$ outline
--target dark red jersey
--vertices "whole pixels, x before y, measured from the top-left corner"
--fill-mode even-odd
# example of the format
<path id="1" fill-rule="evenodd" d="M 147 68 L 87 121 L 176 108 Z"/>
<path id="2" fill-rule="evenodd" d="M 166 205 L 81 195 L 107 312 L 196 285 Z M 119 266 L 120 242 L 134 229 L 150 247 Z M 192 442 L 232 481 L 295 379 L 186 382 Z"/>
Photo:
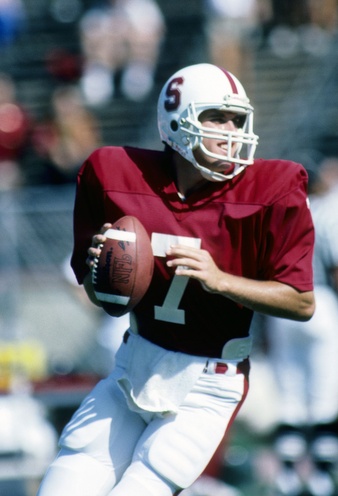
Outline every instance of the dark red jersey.
<path id="1" fill-rule="evenodd" d="M 312 257 L 314 237 L 313 225 L 307 202 L 306 184 L 307 174 L 302 166 L 291 161 L 258 159 L 242 173 L 230 181 L 220 183 L 208 182 L 203 189 L 190 195 L 186 200 L 180 199 L 174 180 L 170 153 L 125 147 L 103 147 L 92 154 L 79 171 L 74 216 L 74 233 L 75 241 L 72 265 L 80 284 L 88 271 L 86 263 L 87 251 L 93 237 L 105 222 L 113 223 L 123 215 L 134 215 L 141 221 L 153 240 L 155 267 L 152 283 L 141 303 L 135 308 L 134 315 L 139 334 L 166 349 L 204 356 L 219 357 L 224 345 L 228 340 L 248 335 L 253 312 L 223 296 L 206 292 L 198 281 L 174 275 L 172 269 L 166 267 L 165 248 L 172 244 L 185 242 L 209 251 L 219 268 L 232 274 L 258 280 L 274 280 L 290 285 L 301 291 L 312 291 Z"/>

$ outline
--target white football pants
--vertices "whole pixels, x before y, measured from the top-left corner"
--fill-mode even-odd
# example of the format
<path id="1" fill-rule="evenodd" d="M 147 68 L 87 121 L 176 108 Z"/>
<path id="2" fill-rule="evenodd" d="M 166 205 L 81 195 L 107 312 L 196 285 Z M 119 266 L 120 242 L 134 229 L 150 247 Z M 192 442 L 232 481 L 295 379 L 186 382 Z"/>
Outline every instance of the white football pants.
<path id="1" fill-rule="evenodd" d="M 193 388 L 180 406 L 177 414 L 164 415 L 134 412 L 129 409 L 125 397 L 116 383 L 114 372 L 108 377 L 100 382 L 84 400 L 64 430 L 61 440 L 61 451 L 48 470 L 38 492 L 39 496 L 171 496 L 178 490 L 190 486 L 204 470 L 242 404 L 247 393 L 248 385 L 247 376 L 242 373 L 233 372 L 237 367 L 230 367 L 232 372 L 228 374 L 217 374 L 209 368 L 207 373 L 202 373 Z"/>

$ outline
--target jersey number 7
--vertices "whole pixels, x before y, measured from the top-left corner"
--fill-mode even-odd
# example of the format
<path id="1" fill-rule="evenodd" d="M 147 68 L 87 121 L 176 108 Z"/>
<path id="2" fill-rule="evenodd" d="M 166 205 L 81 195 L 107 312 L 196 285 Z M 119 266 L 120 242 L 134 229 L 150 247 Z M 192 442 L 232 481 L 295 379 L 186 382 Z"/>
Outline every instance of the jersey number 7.
<path id="1" fill-rule="evenodd" d="M 162 306 L 155 306 L 155 319 L 158 320 L 180 324 L 185 324 L 185 311 L 178 308 L 186 287 L 188 283 L 189 277 L 185 276 L 174 276 Z M 165 257 L 167 249 L 172 245 L 180 244 L 196 248 L 200 248 L 202 239 L 183 236 L 179 236 L 159 233 L 153 233 L 151 241 L 154 256 Z"/>

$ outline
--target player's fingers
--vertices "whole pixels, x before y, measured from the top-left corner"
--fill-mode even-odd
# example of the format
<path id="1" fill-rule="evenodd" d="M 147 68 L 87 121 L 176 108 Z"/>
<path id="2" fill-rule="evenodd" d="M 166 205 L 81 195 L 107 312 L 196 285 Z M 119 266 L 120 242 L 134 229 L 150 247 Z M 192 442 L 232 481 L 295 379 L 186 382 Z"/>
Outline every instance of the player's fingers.
<path id="1" fill-rule="evenodd" d="M 169 260 L 167 262 L 167 266 L 170 267 L 174 268 L 180 273 L 182 273 L 182 270 L 187 271 L 195 270 L 196 271 L 200 271 L 202 267 L 199 261 L 191 258 L 187 258 L 183 257 L 182 258 L 178 258 Z"/>
<path id="2" fill-rule="evenodd" d="M 98 257 L 100 254 L 103 246 L 102 242 L 101 244 L 97 244 L 99 245 L 89 247 L 87 251 L 88 255 L 88 256 L 93 257 Z"/>
<path id="3" fill-rule="evenodd" d="M 180 257 L 187 257 L 192 258 L 199 259 L 204 256 L 204 250 L 199 249 L 182 245 L 174 245 L 176 246 L 171 246 L 167 251 L 167 255 L 171 257 L 171 258 Z"/>
<path id="4" fill-rule="evenodd" d="M 87 252 L 88 256 L 87 261 L 86 260 L 88 266 L 92 267 L 93 263 L 97 257 L 98 258 L 99 258 L 103 244 L 97 244 L 99 245 L 92 246 L 88 248 Z"/>
<path id="5" fill-rule="evenodd" d="M 106 240 L 106 236 L 105 238 L 104 234 L 96 234 L 92 237 L 92 241 L 91 248 L 96 248 L 103 244 Z"/>
<path id="6" fill-rule="evenodd" d="M 101 227 L 100 234 L 104 234 L 106 231 L 112 227 L 112 224 L 110 223 L 106 223 Z"/>

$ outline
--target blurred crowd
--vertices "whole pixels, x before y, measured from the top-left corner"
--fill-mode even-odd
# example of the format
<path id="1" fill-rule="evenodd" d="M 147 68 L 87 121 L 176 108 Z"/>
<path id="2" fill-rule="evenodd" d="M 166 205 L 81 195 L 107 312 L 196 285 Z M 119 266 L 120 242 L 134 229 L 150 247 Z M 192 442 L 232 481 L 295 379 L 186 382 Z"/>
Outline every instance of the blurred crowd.
<path id="1" fill-rule="evenodd" d="M 48 101 L 42 115 L 34 113 L 34 107 L 23 102 L 21 90 L 24 83 L 8 66 L 8 54 L 15 43 L 30 32 L 30 15 L 24 0 L 0 0 L 0 54 L 7 63 L 4 67 L 0 64 L 0 192 L 33 185 L 49 185 L 74 184 L 79 167 L 91 151 L 103 144 L 101 110 L 108 108 L 114 113 L 114 100 L 121 99 L 140 106 L 154 90 L 161 62 L 166 58 L 164 47 L 170 31 L 164 2 L 153 0 L 103 0 L 99 1 L 55 0 L 50 2 L 50 14 L 56 23 L 70 25 L 77 30 L 78 46 L 76 53 L 66 49 L 49 51 L 45 56 L 46 73 L 50 83 Z M 311 496 L 336 496 L 338 452 L 338 374 L 336 360 L 338 348 L 338 254 L 335 249 L 338 230 L 338 157 L 304 158 L 310 179 L 310 202 L 318 232 L 316 250 L 319 269 L 315 279 L 318 302 L 318 317 L 306 325 L 294 323 L 290 327 L 275 319 L 268 319 L 260 324 L 258 358 L 264 357 L 264 372 L 268 372 L 271 382 L 264 384 L 263 400 L 268 407 L 276 400 L 281 404 L 273 410 L 272 421 L 267 423 L 272 433 L 271 448 L 275 466 L 269 481 L 272 496 L 299 496 L 305 493 Z M 256 50 L 267 49 L 277 57 L 286 58 L 299 53 L 319 57 L 325 54 L 337 29 L 337 0 L 200 0 L 203 30 L 201 34 L 209 61 L 227 68 L 246 84 L 253 76 L 253 57 Z M 226 457 L 223 452 L 211 477 L 200 482 L 185 495 L 237 496 L 238 492 L 227 486 L 215 482 L 223 473 Z M 98 338 L 105 354 L 104 368 L 112 366 L 116 342 L 112 338 L 114 324 L 103 318 Z M 253 414 L 261 416 L 261 383 L 252 387 L 252 402 L 258 398 Z M 69 275 L 63 274 L 74 291 L 73 281 Z M 244 418 L 254 430 L 256 420 Z M 124 331 L 125 321 L 117 336 Z M 133 119 L 132 114 L 123 118 Z"/>
<path id="2" fill-rule="evenodd" d="M 53 48 L 45 54 L 44 64 L 50 80 L 50 95 L 43 115 L 34 115 L 34 111 L 20 101 L 18 80 L 9 72 L 0 74 L 0 110 L 3 124 L 0 129 L 0 191 L 24 185 L 41 184 L 62 184 L 74 182 L 78 168 L 90 152 L 102 144 L 101 133 L 102 125 L 94 110 L 111 104 L 116 96 L 138 103 L 146 99 L 153 88 L 156 68 L 166 28 L 163 14 L 155 0 L 108 0 L 100 2 L 94 2 L 85 9 L 73 1 L 68 4 L 60 1 L 52 1 L 50 13 L 59 24 L 75 16 L 75 25 L 78 35 L 78 49 L 76 54 L 66 49 Z M 0 0 L 0 48 L 4 53 L 22 37 L 29 22 L 29 14 L 22 0 Z"/>
<path id="3" fill-rule="evenodd" d="M 101 112 L 109 108 L 113 117 L 115 99 L 133 102 L 136 106 L 148 101 L 160 76 L 159 71 L 166 58 L 166 41 L 171 35 L 171 23 L 176 23 L 168 15 L 168 5 L 157 0 L 54 0 L 49 3 L 47 15 L 54 24 L 76 34 L 76 47 L 52 46 L 45 50 L 43 61 L 49 92 L 41 111 L 37 112 L 32 102 L 23 98 L 25 82 L 17 76 L 17 71 L 11 69 L 7 58 L 13 56 L 10 48 L 20 41 L 29 44 L 30 36 L 34 38 L 34 24 L 30 16 L 29 3 L 24 0 L 0 0 L 0 51 L 6 64 L 0 64 L 0 111 L 2 117 L 0 131 L 0 191 L 25 185 L 48 184 L 62 184 L 73 182 L 78 168 L 86 156 L 103 142 L 102 129 L 104 124 Z M 253 60 L 254 52 L 265 47 L 278 57 L 288 57 L 300 52 L 323 55 L 336 31 L 337 23 L 337 0 L 302 0 L 298 2 L 287 0 L 197 0 L 192 7 L 199 8 L 202 29 L 200 36 L 205 48 L 204 52 L 211 63 L 223 66 L 238 76 L 246 86 L 254 77 Z M 132 114 L 124 118 L 134 119 Z M 14 56 L 13 65 L 18 64 Z"/>

